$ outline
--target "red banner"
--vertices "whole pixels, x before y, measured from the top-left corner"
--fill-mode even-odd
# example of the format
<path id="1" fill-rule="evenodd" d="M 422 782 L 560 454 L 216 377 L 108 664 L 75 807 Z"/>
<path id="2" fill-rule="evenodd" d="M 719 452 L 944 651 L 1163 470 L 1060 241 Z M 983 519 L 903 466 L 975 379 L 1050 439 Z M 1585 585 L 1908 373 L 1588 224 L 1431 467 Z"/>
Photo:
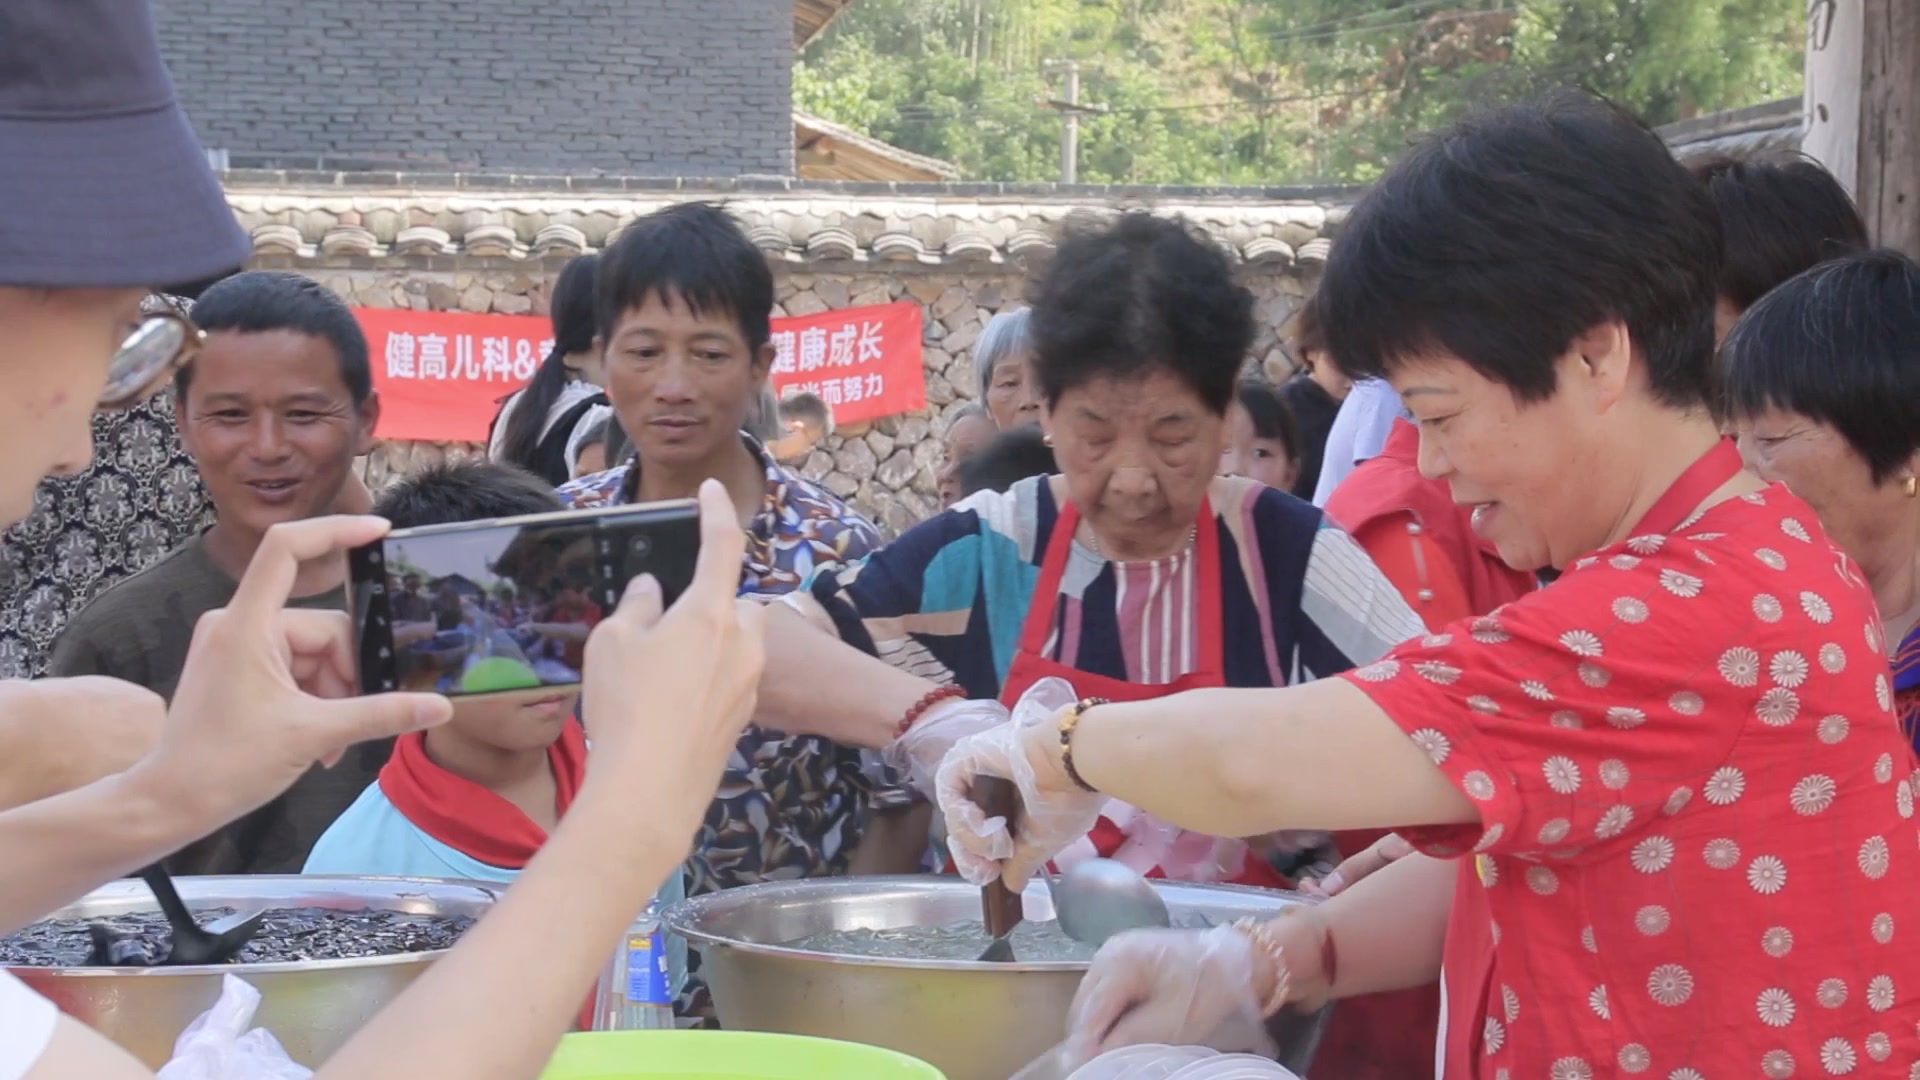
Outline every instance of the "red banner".
<path id="1" fill-rule="evenodd" d="M 378 435 L 389 440 L 483 442 L 501 399 L 524 385 L 552 347 L 551 326 L 545 317 L 470 314 L 359 308 L 353 310 L 368 339 L 374 380 L 383 405 Z M 773 320 L 773 341 L 777 354 L 770 378 L 777 397 L 804 391 L 817 393 L 831 408 L 837 423 L 851 423 L 925 408 L 925 386 L 921 347 L 923 324 L 919 304 L 900 302 Z"/>
<path id="2" fill-rule="evenodd" d="M 800 392 L 816 393 L 829 407 L 836 423 L 851 423 L 921 410 L 926 406 L 922 347 L 923 316 L 920 304 L 908 301 L 883 305 L 849 308 L 808 316 L 774 319 L 772 341 L 777 354 L 770 375 L 776 398 Z"/>

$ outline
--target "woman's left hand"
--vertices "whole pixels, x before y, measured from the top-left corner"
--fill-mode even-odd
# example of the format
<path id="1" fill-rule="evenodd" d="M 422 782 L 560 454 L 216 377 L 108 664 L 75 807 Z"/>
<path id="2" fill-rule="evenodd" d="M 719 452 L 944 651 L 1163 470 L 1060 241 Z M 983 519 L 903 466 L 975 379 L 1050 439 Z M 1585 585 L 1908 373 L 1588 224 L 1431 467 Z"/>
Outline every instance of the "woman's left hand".
<path id="1" fill-rule="evenodd" d="M 937 774 L 936 789 L 948 831 L 948 844 L 958 872 L 971 883 L 983 886 L 998 876 L 1016 893 L 1054 855 L 1092 829 L 1107 798 L 1077 786 L 1059 760 L 1058 714 L 1034 724 L 1008 723 L 961 740 L 945 758 Z M 1021 803 L 1014 829 L 1000 816 L 989 817 L 971 798 L 976 777 L 1008 778 L 1016 785 Z"/>

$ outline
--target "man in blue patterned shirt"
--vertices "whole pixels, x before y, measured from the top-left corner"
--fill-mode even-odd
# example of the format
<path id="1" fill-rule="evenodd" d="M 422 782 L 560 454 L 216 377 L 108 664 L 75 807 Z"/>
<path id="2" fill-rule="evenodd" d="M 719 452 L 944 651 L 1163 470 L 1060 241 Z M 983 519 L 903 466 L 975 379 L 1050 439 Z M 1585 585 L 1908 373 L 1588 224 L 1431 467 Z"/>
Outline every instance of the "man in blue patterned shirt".
<path id="1" fill-rule="evenodd" d="M 742 426 L 767 377 L 774 356 L 769 334 L 774 282 L 764 256 L 725 213 L 707 204 L 684 204 L 649 215 L 628 228 L 602 257 L 596 300 L 608 395 L 637 455 L 626 463 L 562 486 L 561 497 L 575 508 L 691 497 L 705 478 L 719 478 L 732 496 L 749 539 L 741 585 L 742 595 L 780 595 L 797 589 L 819 569 L 863 557 L 881 543 L 876 528 L 830 492 L 783 467 Z M 690 895 L 762 881 L 845 873 L 873 807 L 900 805 L 906 797 L 889 776 L 870 777 L 859 749 L 750 727 L 738 744 L 689 861 Z M 863 858 L 863 868 L 884 868 Z"/>

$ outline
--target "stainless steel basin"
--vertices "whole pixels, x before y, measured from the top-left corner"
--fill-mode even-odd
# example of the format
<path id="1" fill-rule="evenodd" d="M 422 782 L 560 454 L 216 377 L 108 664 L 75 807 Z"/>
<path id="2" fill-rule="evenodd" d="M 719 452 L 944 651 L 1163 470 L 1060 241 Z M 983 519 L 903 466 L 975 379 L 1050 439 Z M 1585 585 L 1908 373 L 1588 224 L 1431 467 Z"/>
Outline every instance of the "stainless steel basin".
<path id="1" fill-rule="evenodd" d="M 824 879 L 763 884 L 699 897 L 668 908 L 663 920 L 699 950 L 720 1021 L 725 1028 L 819 1036 L 883 1046 L 929 1061 L 953 1080 L 1004 1080 L 1064 1038 L 1067 1013 L 1087 963 L 1065 961 L 992 963 L 841 956 L 784 947 L 780 944 L 831 931 L 941 925 L 980 917 L 980 891 L 953 877 L 918 876 Z M 1198 911 L 1222 923 L 1248 914 L 1270 914 L 1306 900 L 1295 894 L 1248 888 L 1156 882 L 1176 920 Z M 1282 1063 L 1304 1075 L 1326 1021 L 1326 1011 L 1313 1016 L 1288 1016 L 1281 1031 Z M 1022 897 L 1027 920 L 1050 920 L 1054 916 L 1044 883 L 1033 882 Z"/>
<path id="2" fill-rule="evenodd" d="M 138 968 L 8 968 L 12 974 L 155 1069 L 169 1061 L 179 1032 L 216 1002 L 225 974 L 241 975 L 263 995 L 253 1023 L 270 1031 L 299 1063 L 316 1067 L 418 976 L 442 951 L 367 958 L 217 966 Z M 435 879 L 308 876 L 176 877 L 183 900 L 192 908 L 319 907 L 353 911 L 372 909 L 421 914 L 482 915 L 501 895 L 497 886 Z M 47 918 L 86 918 L 157 909 L 145 884 L 136 880 L 109 883 Z"/>

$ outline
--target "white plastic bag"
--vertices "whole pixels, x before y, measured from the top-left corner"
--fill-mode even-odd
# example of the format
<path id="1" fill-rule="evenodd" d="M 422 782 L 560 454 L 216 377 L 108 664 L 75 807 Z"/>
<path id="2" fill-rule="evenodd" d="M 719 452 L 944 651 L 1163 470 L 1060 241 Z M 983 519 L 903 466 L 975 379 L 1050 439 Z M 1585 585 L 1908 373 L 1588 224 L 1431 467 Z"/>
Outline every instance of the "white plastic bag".
<path id="1" fill-rule="evenodd" d="M 159 1080 L 310 1080 L 313 1071 L 294 1062 L 274 1036 L 263 1028 L 249 1028 L 260 1001 L 260 991 L 231 974 L 224 976 L 221 995 L 213 1007 L 186 1027 L 177 1042 L 173 1059 L 158 1072 Z"/>

